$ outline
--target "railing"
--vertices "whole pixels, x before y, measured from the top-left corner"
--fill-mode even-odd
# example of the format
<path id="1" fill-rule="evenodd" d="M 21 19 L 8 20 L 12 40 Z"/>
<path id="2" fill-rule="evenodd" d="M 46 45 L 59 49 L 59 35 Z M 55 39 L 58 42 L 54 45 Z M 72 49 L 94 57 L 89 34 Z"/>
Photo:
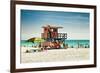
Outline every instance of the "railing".
<path id="1" fill-rule="evenodd" d="M 58 33 L 58 37 L 56 38 L 67 38 L 67 33 Z"/>
<path id="2" fill-rule="evenodd" d="M 60 38 L 67 39 L 67 33 L 58 33 L 55 35 L 51 34 L 51 36 L 47 36 L 49 35 L 45 36 L 45 34 L 43 33 L 41 34 L 42 38 Z"/>

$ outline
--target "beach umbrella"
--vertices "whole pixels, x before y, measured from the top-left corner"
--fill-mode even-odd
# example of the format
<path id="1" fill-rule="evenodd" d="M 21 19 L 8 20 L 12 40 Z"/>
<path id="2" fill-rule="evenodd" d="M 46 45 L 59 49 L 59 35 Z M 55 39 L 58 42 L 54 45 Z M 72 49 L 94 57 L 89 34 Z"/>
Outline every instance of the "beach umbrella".
<path id="1" fill-rule="evenodd" d="M 35 38 L 34 42 L 39 43 L 46 41 L 45 40 L 41 38 Z"/>
<path id="2" fill-rule="evenodd" d="M 35 37 L 28 39 L 27 42 L 31 42 L 34 43 Z"/>

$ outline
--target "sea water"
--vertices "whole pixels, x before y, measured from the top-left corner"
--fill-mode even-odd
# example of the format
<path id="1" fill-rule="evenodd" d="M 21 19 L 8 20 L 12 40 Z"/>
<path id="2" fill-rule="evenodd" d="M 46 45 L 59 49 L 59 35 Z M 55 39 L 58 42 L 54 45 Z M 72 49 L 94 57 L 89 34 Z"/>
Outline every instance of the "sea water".
<path id="1" fill-rule="evenodd" d="M 68 47 L 73 48 L 81 47 L 82 48 L 89 48 L 90 46 L 90 41 L 88 40 L 67 40 L 66 39 L 65 44 L 68 44 Z"/>
<path id="2" fill-rule="evenodd" d="M 21 40 L 21 46 L 23 47 L 27 47 L 38 46 L 39 43 L 36 43 L 35 41 L 35 43 L 24 40 Z"/>
<path id="3" fill-rule="evenodd" d="M 65 42 L 65 46 L 66 45 L 70 48 L 78 48 L 76 47 L 89 48 L 90 46 L 90 41 L 88 40 L 65 40 L 64 44 Z M 21 40 L 21 46 L 27 47 L 38 46 L 40 44 L 36 42 L 35 43 L 26 41 L 25 40 Z"/>

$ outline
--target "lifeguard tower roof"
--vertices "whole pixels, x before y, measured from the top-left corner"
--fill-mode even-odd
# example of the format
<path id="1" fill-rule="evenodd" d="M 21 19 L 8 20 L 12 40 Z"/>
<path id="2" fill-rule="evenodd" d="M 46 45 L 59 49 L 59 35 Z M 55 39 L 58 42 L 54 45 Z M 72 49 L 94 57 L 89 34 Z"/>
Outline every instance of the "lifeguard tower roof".
<path id="1" fill-rule="evenodd" d="M 42 26 L 42 28 L 54 28 L 58 29 L 59 28 L 64 28 L 59 26 L 58 27 L 56 26 L 48 25 L 46 26 Z"/>

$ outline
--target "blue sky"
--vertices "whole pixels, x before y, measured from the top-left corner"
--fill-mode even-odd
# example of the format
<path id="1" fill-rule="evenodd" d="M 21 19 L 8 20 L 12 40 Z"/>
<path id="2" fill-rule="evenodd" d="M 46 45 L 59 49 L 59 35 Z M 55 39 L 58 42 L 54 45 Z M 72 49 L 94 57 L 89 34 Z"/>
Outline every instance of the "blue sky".
<path id="1" fill-rule="evenodd" d="M 68 39 L 89 39 L 89 35 L 90 37 L 89 32 L 90 34 L 89 29 L 90 31 L 89 26 L 89 17 L 90 17 L 89 13 L 84 13 L 80 12 L 82 13 L 76 12 L 63 12 L 57 11 L 59 12 L 53 11 L 47 11 L 31 10 L 21 10 L 21 38 L 22 40 L 26 40 L 33 37 L 41 37 L 41 33 L 44 32 L 41 30 L 44 30 L 40 27 L 47 25 L 61 26 L 64 28 L 60 29 L 59 28 L 59 32 L 63 32 L 61 33 L 66 32 L 68 35 Z"/>

